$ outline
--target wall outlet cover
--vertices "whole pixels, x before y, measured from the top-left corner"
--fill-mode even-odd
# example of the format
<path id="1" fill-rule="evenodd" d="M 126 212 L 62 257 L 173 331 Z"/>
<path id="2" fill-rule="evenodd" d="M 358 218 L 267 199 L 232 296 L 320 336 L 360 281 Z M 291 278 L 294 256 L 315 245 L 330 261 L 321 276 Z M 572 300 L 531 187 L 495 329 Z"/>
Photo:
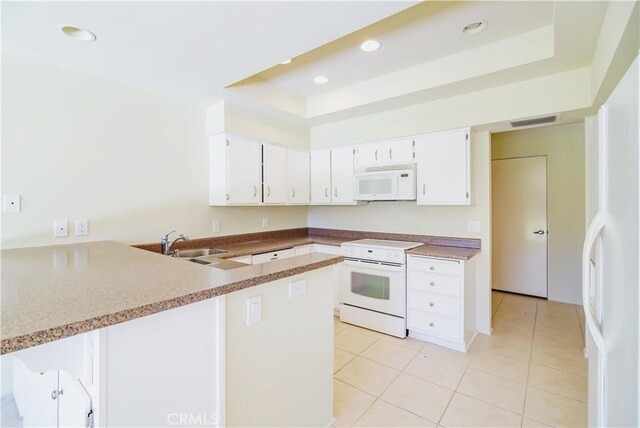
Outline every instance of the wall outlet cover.
<path id="1" fill-rule="evenodd" d="M 78 236 L 83 236 L 88 235 L 88 221 L 85 219 L 76 219 L 75 222 L 75 235 Z"/>
<path id="2" fill-rule="evenodd" d="M 261 321 L 262 307 L 262 295 L 257 295 L 259 296 L 255 296 L 247 298 L 247 321 L 246 319 L 247 326 L 250 326 L 260 321 Z"/>
<path id="3" fill-rule="evenodd" d="M 290 283 L 289 286 L 289 296 L 290 298 L 298 296 L 304 294 L 306 291 L 306 280 L 302 279 Z"/>
<path id="4" fill-rule="evenodd" d="M 269 218 L 267 217 L 263 217 L 262 220 L 262 226 L 263 228 L 267 228 L 269 225 Z"/>
<path id="5" fill-rule="evenodd" d="M 480 233 L 480 221 L 468 221 L 468 232 L 475 233 Z"/>
<path id="6" fill-rule="evenodd" d="M 220 221 L 218 220 L 213 220 L 212 225 L 212 232 L 215 233 L 219 233 L 220 231 Z"/>

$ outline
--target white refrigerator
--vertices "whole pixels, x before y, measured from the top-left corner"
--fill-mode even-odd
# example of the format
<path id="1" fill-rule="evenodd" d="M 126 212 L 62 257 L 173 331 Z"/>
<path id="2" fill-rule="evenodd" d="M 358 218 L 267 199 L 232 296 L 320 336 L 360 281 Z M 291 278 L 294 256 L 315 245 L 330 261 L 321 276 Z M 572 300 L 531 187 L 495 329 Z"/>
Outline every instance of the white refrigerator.
<path id="1" fill-rule="evenodd" d="M 589 224 L 583 249 L 583 297 L 586 331 L 586 355 L 589 360 L 589 392 L 588 405 L 589 427 L 640 427 L 639 360 L 640 255 L 639 124 L 640 71 L 637 57 L 596 117 L 585 120 L 587 151 L 587 212 Z"/>

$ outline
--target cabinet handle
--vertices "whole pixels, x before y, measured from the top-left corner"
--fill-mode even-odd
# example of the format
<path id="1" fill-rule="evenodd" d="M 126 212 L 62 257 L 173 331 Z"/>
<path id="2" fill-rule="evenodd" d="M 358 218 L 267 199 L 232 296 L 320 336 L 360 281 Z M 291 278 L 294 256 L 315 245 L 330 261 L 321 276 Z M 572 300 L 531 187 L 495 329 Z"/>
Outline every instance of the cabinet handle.
<path id="1" fill-rule="evenodd" d="M 428 285 L 433 286 L 436 284 L 434 282 L 429 282 L 431 283 Z"/>
<path id="2" fill-rule="evenodd" d="M 433 307 L 434 305 L 433 301 L 432 303 L 431 301 L 429 304 L 430 307 Z"/>
<path id="3" fill-rule="evenodd" d="M 267 185 L 267 197 L 269 197 L 271 192 L 270 191 L 270 187 L 271 186 Z"/>
<path id="4" fill-rule="evenodd" d="M 254 189 L 253 197 L 256 197 L 257 193 L 257 186 L 254 185 L 253 187 Z"/>
<path id="5" fill-rule="evenodd" d="M 377 162 L 378 158 L 378 150 L 375 150 L 375 159 Z"/>
<path id="6" fill-rule="evenodd" d="M 325 197 L 329 198 L 328 197 L 328 189 L 329 188 L 325 187 Z"/>
<path id="7" fill-rule="evenodd" d="M 424 196 L 426 193 L 426 183 L 423 183 L 422 190 Z"/>
<path id="8" fill-rule="evenodd" d="M 292 190 L 292 197 L 295 197 L 296 192 L 295 191 L 295 187 L 293 187 Z"/>
<path id="9" fill-rule="evenodd" d="M 430 327 L 433 327 L 434 325 L 433 321 L 432 323 L 431 321 L 429 324 Z"/>
<path id="10" fill-rule="evenodd" d="M 336 185 L 334 192 L 335 197 L 338 197 L 338 188 Z"/>
<path id="11" fill-rule="evenodd" d="M 230 199 L 230 195 L 228 193 L 226 196 L 226 200 L 229 200 Z"/>
<path id="12" fill-rule="evenodd" d="M 389 159 L 392 159 L 392 148 L 390 148 L 389 151 Z"/>

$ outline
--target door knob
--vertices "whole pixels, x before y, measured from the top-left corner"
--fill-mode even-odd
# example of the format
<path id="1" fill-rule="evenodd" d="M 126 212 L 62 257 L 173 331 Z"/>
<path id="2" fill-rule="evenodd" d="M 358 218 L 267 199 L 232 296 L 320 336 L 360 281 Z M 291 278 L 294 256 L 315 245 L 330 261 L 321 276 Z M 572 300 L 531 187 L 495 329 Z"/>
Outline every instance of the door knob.
<path id="1" fill-rule="evenodd" d="M 543 230 L 538 230 L 533 232 L 534 234 L 543 235 L 545 234 L 545 231 Z"/>

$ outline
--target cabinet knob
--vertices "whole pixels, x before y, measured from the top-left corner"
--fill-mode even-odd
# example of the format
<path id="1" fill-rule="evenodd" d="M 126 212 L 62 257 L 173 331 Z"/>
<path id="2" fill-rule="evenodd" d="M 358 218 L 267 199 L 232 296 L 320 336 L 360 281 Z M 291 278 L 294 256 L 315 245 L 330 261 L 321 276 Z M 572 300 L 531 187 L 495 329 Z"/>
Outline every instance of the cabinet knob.
<path id="1" fill-rule="evenodd" d="M 295 191 L 295 187 L 293 187 L 292 190 L 292 197 L 295 197 L 296 192 Z"/>
<path id="2" fill-rule="evenodd" d="M 390 148 L 389 151 L 389 159 L 392 159 L 392 148 Z"/>
<path id="3" fill-rule="evenodd" d="M 375 150 L 375 159 L 377 162 L 378 158 L 378 150 Z"/>
<path id="4" fill-rule="evenodd" d="M 329 198 L 328 197 L 328 189 L 329 188 L 325 187 L 325 197 Z"/>
<path id="5" fill-rule="evenodd" d="M 434 325 L 433 321 L 432 323 L 431 321 L 429 324 L 430 327 L 433 327 Z"/>
<path id="6" fill-rule="evenodd" d="M 433 286 L 436 284 L 434 282 L 429 282 L 431 283 L 428 285 Z"/>
<path id="7" fill-rule="evenodd" d="M 226 196 L 226 200 L 229 200 L 230 199 L 230 195 L 228 193 Z"/>
<path id="8" fill-rule="evenodd" d="M 430 307 L 433 307 L 434 305 L 433 301 L 432 303 L 431 301 L 429 304 Z"/>
<path id="9" fill-rule="evenodd" d="M 268 184 L 267 187 L 267 197 L 269 197 L 271 192 L 270 190 L 270 186 Z"/>
<path id="10" fill-rule="evenodd" d="M 430 269 L 432 271 L 436 268 L 434 266 L 430 266 L 429 270 Z"/>
<path id="11" fill-rule="evenodd" d="M 256 197 L 257 193 L 257 186 L 254 185 L 253 188 L 254 190 L 253 197 Z"/>
<path id="12" fill-rule="evenodd" d="M 338 197 L 338 187 L 336 186 L 334 190 L 334 193 L 335 197 Z"/>
<path id="13" fill-rule="evenodd" d="M 426 193 L 426 183 L 423 183 L 422 190 L 424 196 Z"/>

